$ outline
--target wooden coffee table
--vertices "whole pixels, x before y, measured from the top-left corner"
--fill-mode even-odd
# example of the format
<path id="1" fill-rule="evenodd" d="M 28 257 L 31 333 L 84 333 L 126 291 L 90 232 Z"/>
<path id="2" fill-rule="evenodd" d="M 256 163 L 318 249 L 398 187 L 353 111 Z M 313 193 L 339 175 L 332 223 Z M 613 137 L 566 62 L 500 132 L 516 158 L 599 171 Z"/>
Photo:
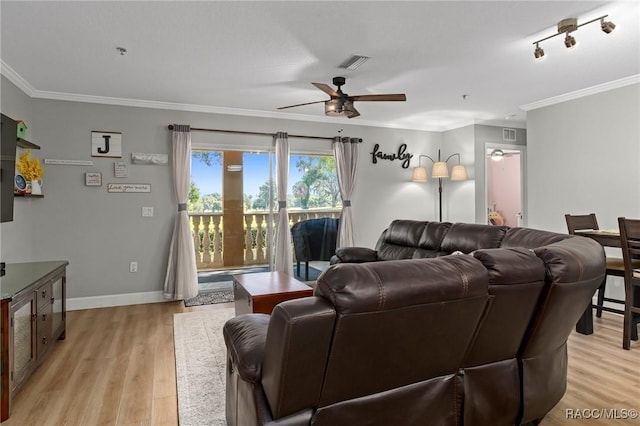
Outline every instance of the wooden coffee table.
<path id="1" fill-rule="evenodd" d="M 248 313 L 261 313 L 270 314 L 276 305 L 282 301 L 311 296 L 313 293 L 313 289 L 305 284 L 282 272 L 266 272 L 262 273 L 252 273 L 233 275 L 233 279 L 235 308 L 236 315 Z"/>

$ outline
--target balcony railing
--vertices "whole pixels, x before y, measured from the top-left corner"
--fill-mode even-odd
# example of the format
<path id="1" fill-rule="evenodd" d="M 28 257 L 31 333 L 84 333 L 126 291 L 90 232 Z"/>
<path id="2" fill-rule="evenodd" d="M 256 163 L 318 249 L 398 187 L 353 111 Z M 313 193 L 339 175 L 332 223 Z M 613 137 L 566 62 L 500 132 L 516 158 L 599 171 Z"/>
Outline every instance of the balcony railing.
<path id="1" fill-rule="evenodd" d="M 194 243 L 197 269 L 200 270 L 220 268 L 224 266 L 223 257 L 223 212 L 189 212 L 191 226 Z M 262 211 L 246 211 L 244 215 L 244 239 L 242 243 L 244 248 L 244 265 L 226 265 L 231 266 L 263 265 L 269 263 L 271 248 L 268 243 L 269 213 Z M 301 210 L 289 209 L 289 226 L 303 220 L 325 217 L 338 218 L 342 209 L 315 209 Z M 273 232 L 275 232 L 275 224 L 272 224 Z"/>

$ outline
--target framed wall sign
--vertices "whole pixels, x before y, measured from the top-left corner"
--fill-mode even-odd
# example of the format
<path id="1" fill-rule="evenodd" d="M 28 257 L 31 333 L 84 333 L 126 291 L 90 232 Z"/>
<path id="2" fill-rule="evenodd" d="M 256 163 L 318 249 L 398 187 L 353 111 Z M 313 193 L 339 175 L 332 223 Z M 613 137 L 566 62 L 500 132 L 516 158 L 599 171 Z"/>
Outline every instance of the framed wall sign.
<path id="1" fill-rule="evenodd" d="M 122 132 L 92 131 L 92 149 L 91 154 L 93 157 L 122 158 Z"/>
<path id="2" fill-rule="evenodd" d="M 128 167 L 126 163 L 124 162 L 115 162 L 114 165 L 114 176 L 117 178 L 124 178 L 128 177 Z"/>
<path id="3" fill-rule="evenodd" d="M 102 174 L 98 172 L 89 172 L 85 173 L 85 185 L 88 186 L 101 186 L 102 184 Z"/>
<path id="4" fill-rule="evenodd" d="M 168 154 L 141 153 L 131 153 L 132 164 L 158 165 L 166 165 L 168 162 Z"/>
<path id="5" fill-rule="evenodd" d="M 109 183 L 107 187 L 108 192 L 113 193 L 151 193 L 151 184 L 127 183 Z"/>

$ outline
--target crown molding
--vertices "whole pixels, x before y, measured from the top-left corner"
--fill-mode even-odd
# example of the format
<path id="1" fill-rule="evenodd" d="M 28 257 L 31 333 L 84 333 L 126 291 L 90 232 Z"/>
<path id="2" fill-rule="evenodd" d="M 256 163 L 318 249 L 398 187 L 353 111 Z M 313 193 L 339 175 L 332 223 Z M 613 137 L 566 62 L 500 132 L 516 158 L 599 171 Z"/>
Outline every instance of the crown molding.
<path id="1" fill-rule="evenodd" d="M 0 61 L 0 73 L 8 79 L 31 98 L 100 104 L 180 111 L 222 114 L 227 115 L 313 122 L 343 125 L 352 125 L 370 127 L 440 132 L 448 129 L 442 126 L 410 126 L 388 122 L 383 122 L 359 119 L 355 122 L 348 122 L 339 118 L 322 116 L 313 116 L 301 114 L 224 107 L 143 100 L 126 98 L 107 97 L 69 93 L 37 90 L 9 66 L 4 61 Z"/>
<path id="2" fill-rule="evenodd" d="M 583 89 L 558 96 L 553 97 L 534 102 L 520 106 L 524 111 L 528 111 L 561 103 L 600 93 L 634 84 L 640 83 L 640 74 L 636 74 L 631 76 Z"/>
<path id="3" fill-rule="evenodd" d="M 4 75 L 5 77 L 26 94 L 30 97 L 34 97 L 35 93 L 38 91 L 32 86 L 14 70 L 7 64 L 2 60 L 0 60 L 0 74 Z"/>

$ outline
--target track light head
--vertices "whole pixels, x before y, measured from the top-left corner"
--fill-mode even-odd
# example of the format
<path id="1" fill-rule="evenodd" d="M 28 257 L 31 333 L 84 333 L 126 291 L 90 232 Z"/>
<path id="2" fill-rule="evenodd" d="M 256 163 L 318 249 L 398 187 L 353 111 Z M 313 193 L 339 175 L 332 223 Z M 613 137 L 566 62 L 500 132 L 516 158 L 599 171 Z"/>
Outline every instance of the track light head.
<path id="1" fill-rule="evenodd" d="M 574 37 L 572 36 L 567 32 L 565 38 L 564 43 L 567 48 L 571 48 L 575 46 L 576 45 L 576 41 Z"/>
<path id="2" fill-rule="evenodd" d="M 541 60 L 544 56 L 545 54 L 543 49 L 539 47 L 538 43 L 536 43 L 536 47 L 534 52 L 534 56 L 537 60 Z"/>
<path id="3" fill-rule="evenodd" d="M 601 30 L 607 34 L 609 34 L 615 29 L 616 25 L 613 23 L 609 21 L 604 21 L 604 17 L 600 19 L 601 29 Z"/>

